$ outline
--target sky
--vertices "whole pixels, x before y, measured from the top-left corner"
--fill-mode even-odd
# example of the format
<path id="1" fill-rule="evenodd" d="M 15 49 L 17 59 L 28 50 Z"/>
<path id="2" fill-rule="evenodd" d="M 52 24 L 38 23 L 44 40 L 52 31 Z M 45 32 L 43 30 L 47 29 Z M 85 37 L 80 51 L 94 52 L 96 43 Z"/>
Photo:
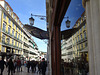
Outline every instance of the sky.
<path id="1" fill-rule="evenodd" d="M 81 14 L 85 11 L 82 5 L 82 0 L 71 0 L 71 2 L 67 11 L 65 15 L 65 17 L 67 17 L 68 15 L 70 22 L 71 20 L 70 28 L 67 28 L 65 22 L 67 19 L 67 18 L 64 18 L 61 24 L 61 31 L 69 29 L 73 27 L 75 23 L 79 18 L 80 16 L 81 18 Z"/>
<path id="2" fill-rule="evenodd" d="M 29 18 L 31 17 L 31 13 L 34 15 L 42 15 L 46 16 L 46 4 L 45 0 L 4 0 L 8 2 L 11 7 L 12 7 L 14 13 L 15 12 L 16 13 L 20 20 L 23 24 L 29 24 Z M 47 45 L 44 41 L 34 37 L 33 38 L 37 45 L 40 51 L 47 52 Z M 33 15 L 34 20 L 35 18 L 34 26 L 40 28 L 44 30 L 46 30 L 46 21 L 44 20 L 40 20 L 40 18 L 38 17 L 34 17 Z"/>
<path id="3" fill-rule="evenodd" d="M 20 20 L 23 24 L 29 24 L 29 18 L 31 17 L 31 13 L 34 15 L 42 15 L 46 16 L 46 4 L 45 0 L 6 0 L 12 8 L 13 9 L 13 13 L 14 11 L 18 16 Z M 65 15 L 66 18 L 68 15 L 70 22 L 71 20 L 71 27 L 70 27 L 71 29 L 77 20 L 81 15 L 84 11 L 84 8 L 82 6 L 82 0 L 71 0 L 71 2 L 67 11 Z M 33 15 L 34 20 L 35 18 L 34 26 L 44 30 L 46 30 L 46 21 L 44 20 L 40 20 L 39 17 L 34 17 Z M 47 45 L 44 41 L 34 37 L 33 38 L 37 45 L 40 51 L 47 52 Z M 61 31 L 68 29 L 67 27 L 66 29 L 65 21 L 68 19 L 64 18 L 61 24 Z"/>

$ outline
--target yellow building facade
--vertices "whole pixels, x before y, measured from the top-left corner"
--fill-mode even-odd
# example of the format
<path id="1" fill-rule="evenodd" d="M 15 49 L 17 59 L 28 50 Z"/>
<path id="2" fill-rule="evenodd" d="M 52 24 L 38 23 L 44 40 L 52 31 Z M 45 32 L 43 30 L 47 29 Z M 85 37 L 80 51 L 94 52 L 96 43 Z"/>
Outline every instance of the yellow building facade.
<path id="1" fill-rule="evenodd" d="M 31 36 L 27 33 L 26 32 L 23 28 L 23 25 L 19 19 L 20 18 L 16 15 L 17 14 L 13 12 L 13 10 L 8 3 L 4 0 L 0 0 L 0 53 L 1 57 L 2 55 L 6 56 L 10 56 L 14 55 L 19 56 L 24 56 L 24 54 L 30 53 L 29 48 L 29 40 L 32 40 Z M 31 47 L 33 47 L 31 51 L 31 52 L 35 52 L 33 51 L 35 50 L 33 46 Z M 35 46 L 34 42 L 33 40 L 33 43 Z M 25 50 L 27 51 L 24 51 Z"/>
<path id="2" fill-rule="evenodd" d="M 79 57 L 83 54 L 84 56 L 86 53 L 88 59 L 88 55 L 87 44 L 87 33 L 86 22 L 86 18 L 85 13 L 84 11 L 80 18 L 76 21 L 76 23 L 73 28 L 75 28 L 79 27 L 79 30 L 72 36 L 73 48 L 74 52 L 73 57 L 75 58 Z"/>
<path id="3" fill-rule="evenodd" d="M 22 27 L 22 24 L 17 15 L 15 14 L 10 6 L 6 1 L 2 0 L 1 2 L 0 0 L 0 10 L 1 8 L 0 13 L 1 21 L 0 19 L 1 23 L 0 21 L 0 28 L 1 26 L 0 30 L 1 28 L 0 37 L 1 35 L 0 42 L 1 42 L 0 46 L 0 50 L 1 54 L 4 53 L 13 54 L 11 53 L 16 54 L 22 54 L 22 50 L 23 46 L 22 47 L 23 42 L 22 44 L 23 38 L 23 31 L 21 25 Z"/>

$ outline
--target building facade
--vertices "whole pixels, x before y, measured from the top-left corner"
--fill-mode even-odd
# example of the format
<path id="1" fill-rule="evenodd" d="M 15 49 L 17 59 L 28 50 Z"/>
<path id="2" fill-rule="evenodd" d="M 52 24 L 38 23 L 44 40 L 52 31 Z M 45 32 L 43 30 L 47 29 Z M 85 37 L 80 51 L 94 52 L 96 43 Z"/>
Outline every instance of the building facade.
<path id="1" fill-rule="evenodd" d="M 32 52 L 30 51 L 34 52 L 34 50 L 39 50 L 38 49 L 38 48 L 36 49 L 35 46 L 37 46 L 35 42 L 34 42 L 28 32 L 28 35 L 24 29 L 23 30 L 23 25 L 19 19 L 19 18 L 13 11 L 13 10 L 8 3 L 4 0 L 0 0 L 0 55 L 8 56 L 6 57 L 9 58 L 9 56 L 23 56 L 27 55 L 27 52 L 30 53 Z M 30 49 L 29 50 L 30 44 L 29 40 L 32 40 L 33 41 L 31 46 L 33 47 Z M 24 51 L 27 50 L 26 52 Z"/>
<path id="2" fill-rule="evenodd" d="M 60 57 L 65 61 L 63 62 L 68 62 L 72 61 L 73 57 L 73 50 L 72 37 L 71 37 L 67 40 L 63 39 L 61 45 L 61 52 L 62 56 Z"/>
<path id="3" fill-rule="evenodd" d="M 85 55 L 86 53 L 87 57 L 87 61 L 88 59 L 88 50 L 87 46 L 88 48 L 87 41 L 87 33 L 86 20 L 85 12 L 83 12 L 83 13 L 79 19 L 78 19 L 73 27 L 74 28 L 78 28 L 80 25 L 80 27 L 76 33 L 72 36 L 73 48 L 74 52 L 73 57 L 76 58 L 81 57 L 81 54 Z"/>

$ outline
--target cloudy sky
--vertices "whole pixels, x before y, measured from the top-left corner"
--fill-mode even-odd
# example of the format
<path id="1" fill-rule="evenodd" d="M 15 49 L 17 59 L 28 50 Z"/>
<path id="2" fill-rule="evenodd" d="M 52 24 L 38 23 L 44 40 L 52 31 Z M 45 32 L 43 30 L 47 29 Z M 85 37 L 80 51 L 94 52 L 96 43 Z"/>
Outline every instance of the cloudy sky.
<path id="1" fill-rule="evenodd" d="M 46 16 L 46 4 L 45 0 L 6 0 L 12 8 L 13 10 L 18 16 L 20 20 L 23 24 L 29 24 L 29 18 L 31 17 L 31 13 L 35 15 L 42 15 Z M 65 16 L 69 16 L 69 18 L 71 21 L 71 28 L 75 23 L 76 21 L 81 15 L 84 11 L 84 8 L 82 6 L 82 0 L 71 0 L 70 7 L 69 5 L 68 11 L 67 11 Z M 47 47 L 46 43 L 42 40 L 38 39 L 34 37 L 33 38 L 34 40 L 37 44 L 40 51 L 44 51 L 45 52 L 47 51 Z M 34 26 L 35 26 L 42 29 L 46 30 L 46 21 L 41 20 L 37 17 L 33 17 L 35 20 Z M 62 30 L 68 29 L 65 27 L 65 23 L 66 19 L 63 19 L 61 27 L 61 31 Z"/>

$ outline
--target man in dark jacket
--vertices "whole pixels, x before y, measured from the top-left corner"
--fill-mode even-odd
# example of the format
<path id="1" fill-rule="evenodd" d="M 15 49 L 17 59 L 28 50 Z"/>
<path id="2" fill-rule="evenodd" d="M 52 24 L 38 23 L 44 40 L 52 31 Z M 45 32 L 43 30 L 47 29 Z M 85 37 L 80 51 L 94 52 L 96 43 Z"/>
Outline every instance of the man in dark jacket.
<path id="1" fill-rule="evenodd" d="M 14 65 L 12 60 L 11 58 L 8 62 L 8 75 L 10 75 L 10 71 L 11 73 L 11 75 L 13 75 L 13 73 Z"/>
<path id="2" fill-rule="evenodd" d="M 5 63 L 4 58 L 3 56 L 1 61 L 0 59 L 0 64 L 1 74 L 0 75 L 3 75 L 4 67 L 5 64 L 6 66 L 6 61 Z"/>
<path id="3" fill-rule="evenodd" d="M 45 60 L 45 58 L 43 58 L 41 63 L 42 75 L 45 75 L 47 64 Z"/>
<path id="4" fill-rule="evenodd" d="M 30 65 L 31 65 L 30 61 L 31 60 L 27 61 L 27 71 L 29 74 Z"/>

